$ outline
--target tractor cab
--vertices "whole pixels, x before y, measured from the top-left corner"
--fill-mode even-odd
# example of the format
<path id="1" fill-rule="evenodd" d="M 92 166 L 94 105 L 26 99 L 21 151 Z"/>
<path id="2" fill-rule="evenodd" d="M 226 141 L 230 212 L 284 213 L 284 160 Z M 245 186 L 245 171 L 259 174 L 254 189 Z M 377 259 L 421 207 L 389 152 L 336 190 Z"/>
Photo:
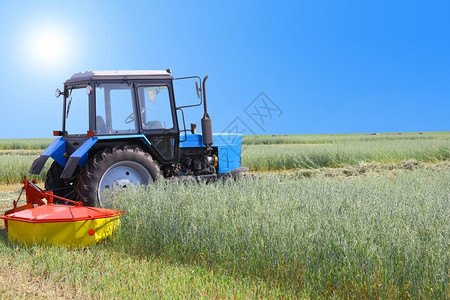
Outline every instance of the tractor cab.
<path id="1" fill-rule="evenodd" d="M 65 82 L 64 92 L 56 91 L 57 96 L 64 95 L 64 105 L 63 129 L 60 134 L 74 140 L 86 138 L 86 135 L 99 137 L 103 140 L 107 139 L 111 141 L 126 138 L 132 138 L 138 135 L 144 135 L 151 146 L 153 154 L 157 156 L 159 160 L 169 163 L 174 162 L 178 159 L 179 131 L 175 110 L 171 71 L 99 71 L 78 73 Z"/>

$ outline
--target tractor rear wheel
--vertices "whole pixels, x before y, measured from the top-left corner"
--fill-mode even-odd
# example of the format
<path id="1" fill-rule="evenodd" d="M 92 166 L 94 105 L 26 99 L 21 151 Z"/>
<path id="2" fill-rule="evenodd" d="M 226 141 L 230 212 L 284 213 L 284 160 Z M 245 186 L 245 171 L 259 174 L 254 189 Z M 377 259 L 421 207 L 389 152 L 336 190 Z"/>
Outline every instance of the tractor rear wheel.
<path id="1" fill-rule="evenodd" d="M 152 159 L 151 155 L 143 151 L 138 146 L 116 146 L 107 148 L 95 154 L 87 163 L 80 173 L 76 189 L 77 191 L 77 200 L 82 202 L 86 205 L 99 207 L 104 206 L 107 199 L 108 190 L 115 188 L 125 188 L 141 184 L 145 184 L 155 181 L 162 175 L 158 164 Z"/>
<path id="2" fill-rule="evenodd" d="M 54 193 L 54 195 L 60 196 L 68 199 L 75 200 L 76 197 L 75 192 L 76 181 L 78 173 L 78 168 L 75 172 L 74 176 L 68 179 L 64 179 L 60 178 L 62 172 L 64 168 L 59 164 L 55 161 L 54 161 L 47 172 L 45 184 L 45 189 Z M 55 202 L 58 202 L 58 199 L 54 199 Z"/>

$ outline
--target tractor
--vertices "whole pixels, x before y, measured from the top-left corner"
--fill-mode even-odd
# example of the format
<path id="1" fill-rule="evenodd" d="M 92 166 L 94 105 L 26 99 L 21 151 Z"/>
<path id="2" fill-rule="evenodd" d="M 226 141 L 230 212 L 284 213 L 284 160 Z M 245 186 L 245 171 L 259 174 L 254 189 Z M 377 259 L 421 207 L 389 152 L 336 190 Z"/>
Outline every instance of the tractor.
<path id="1" fill-rule="evenodd" d="M 114 188 L 125 188 L 142 184 L 148 184 L 157 180 L 204 180 L 209 181 L 224 177 L 236 177 L 249 168 L 241 167 L 241 153 L 242 135 L 233 133 L 213 133 L 211 119 L 208 114 L 205 84 L 208 76 L 203 78 L 196 76 L 173 78 L 171 70 L 102 71 L 89 71 L 76 73 L 64 83 L 64 90 L 56 89 L 55 94 L 56 98 L 63 96 L 62 130 L 52 132 L 56 138 L 42 154 L 32 163 L 30 174 L 40 174 L 49 156 L 54 160 L 46 174 L 45 189 L 58 196 L 82 202 L 84 205 L 101 207 L 105 205 L 108 193 Z M 195 103 L 187 105 L 177 105 L 174 89 L 174 80 L 190 80 L 195 82 L 196 95 L 199 100 Z M 203 105 L 203 116 L 201 120 L 202 134 L 196 133 L 196 124 L 192 123 L 187 129 L 184 110 Z"/>

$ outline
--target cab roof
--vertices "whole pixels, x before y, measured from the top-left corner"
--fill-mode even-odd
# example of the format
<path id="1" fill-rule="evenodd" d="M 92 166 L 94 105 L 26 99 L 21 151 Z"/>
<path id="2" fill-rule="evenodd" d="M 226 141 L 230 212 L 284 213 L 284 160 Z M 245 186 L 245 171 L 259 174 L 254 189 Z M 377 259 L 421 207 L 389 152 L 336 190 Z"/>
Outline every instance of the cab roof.
<path id="1" fill-rule="evenodd" d="M 168 70 L 128 70 L 106 71 L 88 71 L 76 73 L 69 79 L 65 83 L 84 81 L 97 80 L 112 80 L 116 79 L 125 80 L 153 79 L 172 79 L 171 70 L 167 69 Z"/>

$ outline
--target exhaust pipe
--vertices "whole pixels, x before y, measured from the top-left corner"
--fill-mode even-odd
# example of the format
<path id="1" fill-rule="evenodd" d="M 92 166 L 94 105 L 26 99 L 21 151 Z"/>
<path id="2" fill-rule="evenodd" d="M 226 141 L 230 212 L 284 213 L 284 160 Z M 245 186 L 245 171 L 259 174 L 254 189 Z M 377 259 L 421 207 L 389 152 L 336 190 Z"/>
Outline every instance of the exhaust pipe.
<path id="1" fill-rule="evenodd" d="M 213 142 L 212 120 L 211 119 L 208 114 L 207 109 L 207 108 L 206 87 L 205 89 L 206 80 L 208 79 L 208 75 L 207 74 L 203 80 L 203 96 L 204 110 L 204 114 L 201 120 L 203 144 L 208 148 L 206 149 L 210 149 Z"/>

